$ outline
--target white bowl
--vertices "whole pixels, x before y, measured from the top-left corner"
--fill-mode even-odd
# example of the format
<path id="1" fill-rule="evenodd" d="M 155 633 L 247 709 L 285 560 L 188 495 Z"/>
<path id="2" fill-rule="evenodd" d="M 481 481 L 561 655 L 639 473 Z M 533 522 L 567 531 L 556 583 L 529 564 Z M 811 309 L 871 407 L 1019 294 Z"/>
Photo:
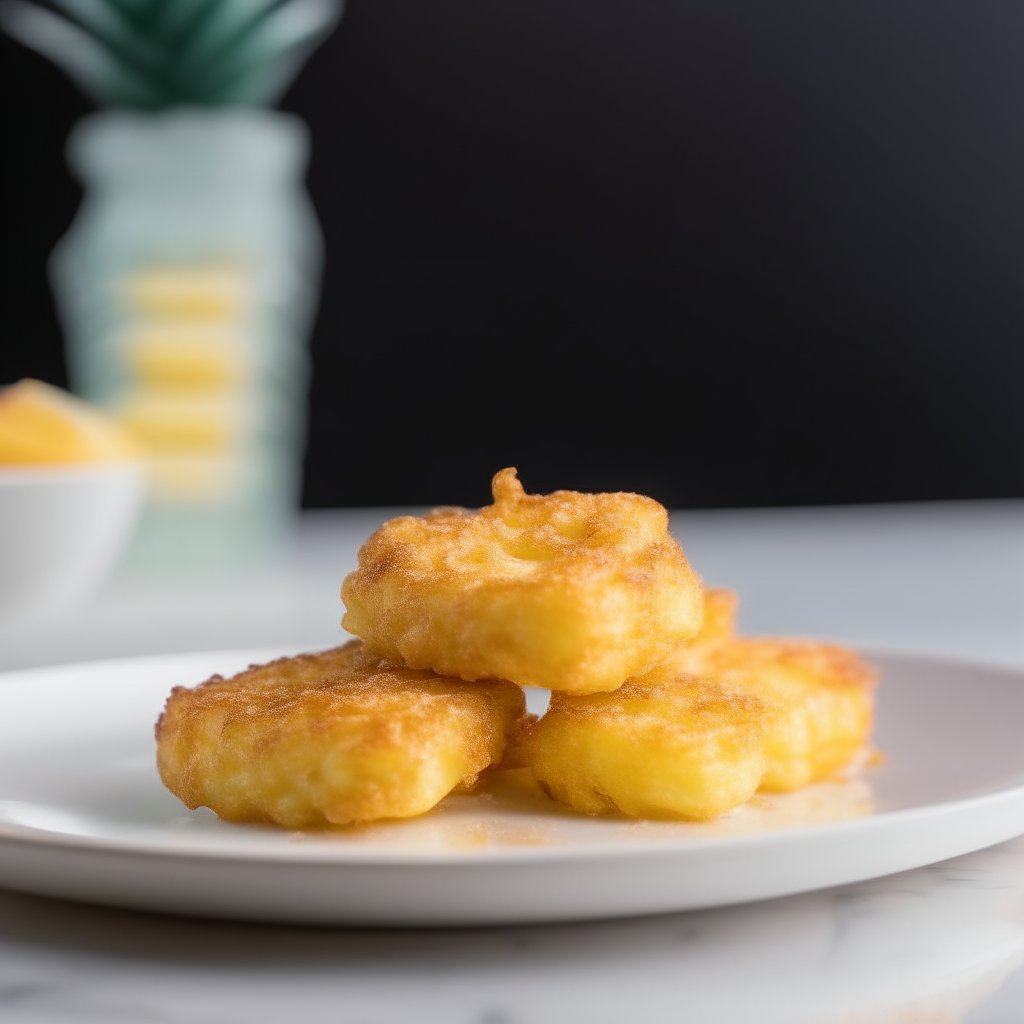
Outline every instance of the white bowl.
<path id="1" fill-rule="evenodd" d="M 136 463 L 111 465 L 33 468 L 0 468 L 0 629 L 39 621 L 68 610 L 89 597 L 110 573 L 134 530 L 144 493 L 144 473 Z"/>

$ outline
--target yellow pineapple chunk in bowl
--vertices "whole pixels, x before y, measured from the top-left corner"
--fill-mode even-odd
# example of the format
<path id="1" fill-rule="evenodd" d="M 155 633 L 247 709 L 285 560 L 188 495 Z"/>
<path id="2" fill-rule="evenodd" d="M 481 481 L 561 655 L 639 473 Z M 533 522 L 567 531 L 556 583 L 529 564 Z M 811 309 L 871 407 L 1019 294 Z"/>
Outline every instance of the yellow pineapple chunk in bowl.
<path id="1" fill-rule="evenodd" d="M 112 419 L 90 404 L 60 389 L 33 379 L 26 379 L 0 390 L 0 468 L 66 465 L 90 465 L 131 462 L 139 458 L 139 448 L 129 435 Z"/>
<path id="2" fill-rule="evenodd" d="M 539 785 L 554 799 L 588 815 L 621 813 L 636 818 L 701 820 L 712 818 L 745 802 L 757 791 L 767 764 L 766 741 L 772 725 L 771 709 L 756 697 L 700 678 L 680 675 L 661 667 L 610 692 L 586 695 L 553 692 L 549 709 L 516 746 L 515 756 L 526 761 Z"/>
<path id="3" fill-rule="evenodd" d="M 0 390 L 0 631 L 22 627 L 65 611 L 88 597 L 110 572 L 133 532 L 143 497 L 144 476 L 135 444 L 109 416 L 72 395 L 38 381 L 26 380 Z"/>

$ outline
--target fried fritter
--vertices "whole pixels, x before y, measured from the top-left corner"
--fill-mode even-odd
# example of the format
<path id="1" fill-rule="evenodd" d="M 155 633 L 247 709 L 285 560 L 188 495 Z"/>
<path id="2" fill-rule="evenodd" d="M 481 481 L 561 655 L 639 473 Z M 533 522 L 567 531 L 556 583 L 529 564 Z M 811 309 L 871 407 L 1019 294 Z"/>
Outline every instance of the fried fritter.
<path id="1" fill-rule="evenodd" d="M 426 812 L 460 783 L 471 783 L 479 771 L 500 759 L 507 739 L 525 714 L 524 694 L 516 685 L 499 679 L 471 684 L 397 666 L 367 655 L 358 640 L 319 654 L 286 658 L 249 669 L 229 679 L 216 676 L 194 689 L 175 688 L 156 727 L 159 771 L 164 784 L 190 808 L 207 806 L 224 819 L 241 822 L 269 822 L 291 828 L 408 817 Z"/>
<path id="2" fill-rule="evenodd" d="M 768 741 L 768 766 L 760 789 L 783 793 L 833 776 L 847 766 L 868 742 L 873 722 L 875 671 L 852 652 L 839 646 L 807 641 L 770 639 L 726 639 L 717 643 L 684 645 L 671 656 L 670 663 L 678 672 L 703 675 L 729 688 L 756 695 L 774 707 L 777 718 Z"/>
<path id="3" fill-rule="evenodd" d="M 736 636 L 737 629 L 736 625 L 738 602 L 738 596 L 734 590 L 723 588 L 704 588 L 704 619 L 700 632 L 688 643 L 699 644 L 715 642 Z"/>
<path id="4" fill-rule="evenodd" d="M 527 686 L 586 693 L 611 690 L 662 661 L 676 645 L 698 633 L 703 617 L 703 591 L 680 546 L 668 533 L 668 512 L 653 499 L 634 494 L 587 494 L 562 490 L 549 495 L 526 495 L 514 469 L 504 469 L 493 478 L 494 504 L 475 513 L 442 508 L 424 517 L 403 516 L 386 523 L 361 547 L 358 568 L 345 579 L 341 594 L 347 609 L 342 626 L 363 639 L 369 652 L 461 679 L 503 678 Z"/>
<path id="5" fill-rule="evenodd" d="M 585 695 L 553 693 L 547 714 L 531 727 L 518 749 L 526 758 L 538 784 L 555 799 L 589 815 L 620 813 L 639 818 L 700 819 L 712 818 L 746 801 L 757 790 L 766 766 L 766 739 L 772 724 L 770 709 L 755 696 L 695 677 L 680 676 L 661 665 L 644 676 L 630 680 L 614 692 Z"/>

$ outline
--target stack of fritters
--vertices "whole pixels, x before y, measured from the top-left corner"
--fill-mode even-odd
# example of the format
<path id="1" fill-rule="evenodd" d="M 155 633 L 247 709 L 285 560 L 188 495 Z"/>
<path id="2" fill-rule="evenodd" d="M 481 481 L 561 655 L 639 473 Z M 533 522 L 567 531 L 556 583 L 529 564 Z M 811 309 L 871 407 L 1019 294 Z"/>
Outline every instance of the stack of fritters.
<path id="1" fill-rule="evenodd" d="M 832 775 L 851 761 L 871 731 L 871 672 L 851 654 L 830 646 L 735 638 L 735 597 L 728 591 L 705 591 L 669 530 L 666 510 L 649 498 L 631 494 L 525 494 L 514 470 L 506 469 L 493 480 L 494 504 L 474 513 L 455 508 L 389 521 L 361 548 L 358 567 L 343 583 L 344 627 L 361 638 L 333 651 L 282 660 L 172 693 L 157 728 L 159 770 L 164 783 L 190 807 L 207 806 L 227 820 L 270 822 L 291 828 L 411 816 L 427 811 L 455 788 L 472 785 L 485 767 L 526 766 L 551 797 L 587 814 L 622 813 L 640 818 L 710 818 L 747 800 L 759 787 L 786 790 Z M 550 710 L 539 720 L 528 718 L 521 686 L 551 689 Z"/>

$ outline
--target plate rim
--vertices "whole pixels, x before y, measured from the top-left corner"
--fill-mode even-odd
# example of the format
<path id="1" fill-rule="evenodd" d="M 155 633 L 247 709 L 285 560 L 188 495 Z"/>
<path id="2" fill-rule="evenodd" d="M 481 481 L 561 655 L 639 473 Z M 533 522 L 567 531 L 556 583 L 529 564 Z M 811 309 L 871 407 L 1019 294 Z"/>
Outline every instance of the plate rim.
<path id="1" fill-rule="evenodd" d="M 564 861 L 601 861 L 675 855 L 683 856 L 690 851 L 710 854 L 723 848 L 731 850 L 752 846 L 775 846 L 810 837 L 832 838 L 846 831 L 860 832 L 897 826 L 913 827 L 918 822 L 963 811 L 991 809 L 991 804 L 1024 802 L 1024 783 L 988 794 L 890 811 L 884 811 L 846 820 L 784 827 L 767 831 L 712 837 L 698 841 L 689 840 L 655 839 L 634 845 L 571 847 L 522 847 L 452 853 L 448 851 L 412 853 L 375 849 L 371 855 L 359 849 L 346 856 L 326 856 L 330 848 L 296 844 L 293 850 L 271 852 L 246 848 L 214 847 L 199 850 L 185 846 L 119 840 L 0 824 L 0 844 L 13 843 L 94 853 L 108 853 L 192 861 L 237 862 L 276 866 L 395 867 L 467 867 L 486 864 L 540 865 Z"/>

